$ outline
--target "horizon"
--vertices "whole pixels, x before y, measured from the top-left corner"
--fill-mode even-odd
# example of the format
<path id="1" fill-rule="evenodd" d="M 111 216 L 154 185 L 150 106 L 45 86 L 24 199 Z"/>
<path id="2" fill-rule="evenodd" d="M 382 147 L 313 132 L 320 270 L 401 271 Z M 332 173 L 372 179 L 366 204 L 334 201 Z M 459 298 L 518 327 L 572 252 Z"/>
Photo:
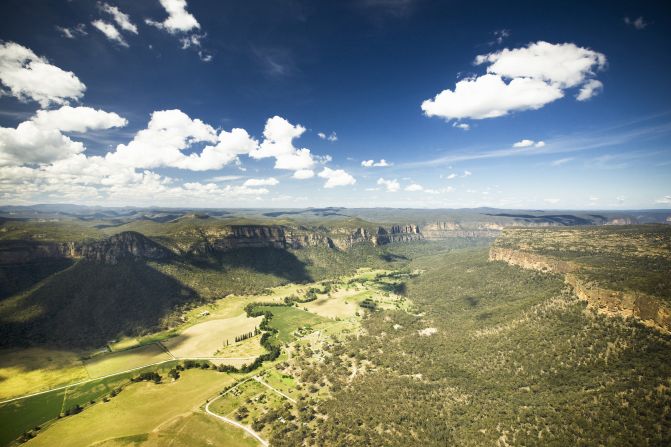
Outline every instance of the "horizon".
<path id="1" fill-rule="evenodd" d="M 10 0 L 0 6 L 0 205 L 21 205 L 64 202 L 85 205 L 185 208 L 232 208 L 383 207 L 420 209 L 605 210 L 671 210 L 671 86 L 665 81 L 671 66 L 671 7 L 654 2 L 608 4 L 608 9 L 576 2 L 561 5 L 487 4 L 490 13 L 482 16 L 480 5 L 415 0 L 326 3 L 299 2 L 216 4 L 193 0 L 44 2 Z"/>

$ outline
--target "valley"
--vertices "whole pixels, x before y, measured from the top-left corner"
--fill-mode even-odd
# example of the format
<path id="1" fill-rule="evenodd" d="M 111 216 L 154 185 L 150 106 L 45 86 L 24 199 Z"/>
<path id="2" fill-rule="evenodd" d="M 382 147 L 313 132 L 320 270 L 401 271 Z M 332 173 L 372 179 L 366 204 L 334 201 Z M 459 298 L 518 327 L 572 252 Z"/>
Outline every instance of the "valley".
<path id="1" fill-rule="evenodd" d="M 442 230 L 460 232 L 445 238 L 426 237 L 422 226 L 398 226 L 409 230 L 388 233 L 416 235 L 381 241 L 375 224 L 357 222 L 344 233 L 341 221 L 320 224 L 327 239 L 303 235 L 301 240 L 318 241 L 315 245 L 288 243 L 286 224 L 242 229 L 202 217 L 143 227 L 148 234 L 136 232 L 144 223 L 127 222 L 135 231 L 91 238 L 58 242 L 58 225 L 51 234 L 45 224 L 40 242 L 78 248 L 67 251 L 38 248 L 25 251 L 16 240 L 5 239 L 3 271 L 59 259 L 70 262 L 54 274 L 39 268 L 24 288 L 0 301 L 4 347 L 0 351 L 0 442 L 4 445 L 153 446 L 170 439 L 181 445 L 238 445 L 242 446 L 403 445 L 563 444 L 567 439 L 600 439 L 609 444 L 615 426 L 627 425 L 616 437 L 636 445 L 663 445 L 668 439 L 671 375 L 666 357 L 671 353 L 671 341 L 665 322 L 671 227 L 657 224 L 630 226 L 514 226 L 495 229 L 497 237 L 462 237 L 462 227 L 442 225 Z M 640 297 L 644 294 L 659 305 L 655 314 L 626 307 L 618 294 L 596 304 L 583 292 L 585 285 Z M 15 222 L 4 234 L 18 234 Z"/>

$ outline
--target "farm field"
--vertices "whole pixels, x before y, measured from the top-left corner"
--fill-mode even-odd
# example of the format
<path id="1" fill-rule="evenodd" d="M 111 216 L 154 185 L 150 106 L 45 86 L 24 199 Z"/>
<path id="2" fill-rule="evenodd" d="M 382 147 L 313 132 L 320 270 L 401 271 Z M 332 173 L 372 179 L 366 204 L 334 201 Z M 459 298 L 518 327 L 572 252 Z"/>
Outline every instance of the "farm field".
<path id="1" fill-rule="evenodd" d="M 215 356 L 217 352 L 227 345 L 235 344 L 235 337 L 254 331 L 261 322 L 262 317 L 249 318 L 244 312 L 234 317 L 221 319 L 210 319 L 187 328 L 177 336 L 167 339 L 161 343 L 176 357 L 208 357 Z"/>
<path id="2" fill-rule="evenodd" d="M 35 438 L 25 444 L 27 446 L 44 446 L 65 445 L 74 447 L 79 446 L 86 446 L 111 439 L 145 435 L 170 420 L 196 410 L 209 397 L 236 380 L 234 376 L 210 370 L 191 369 L 183 372 L 177 381 L 158 384 L 143 382 L 130 384 L 117 396 L 108 402 L 95 404 L 80 413 L 61 420 L 45 429 Z"/>
<path id="3" fill-rule="evenodd" d="M 32 393 L 89 378 L 88 373 L 78 355 L 72 352 L 40 348 L 29 348 L 25 349 L 8 349 L 0 351 L 0 400 Z"/>
<path id="4" fill-rule="evenodd" d="M 171 360 L 173 358 L 167 353 L 157 344 L 151 344 L 123 351 L 110 353 L 97 356 L 90 360 L 85 362 L 85 366 L 91 379 L 104 376 L 155 363 Z"/>
<path id="5" fill-rule="evenodd" d="M 206 415 L 201 412 L 193 412 L 175 417 L 166 423 L 146 434 L 131 436 L 109 440 L 96 444 L 96 447 L 153 447 L 176 446 L 203 447 L 219 446 L 232 447 L 258 447 L 258 442 L 243 431 Z"/>

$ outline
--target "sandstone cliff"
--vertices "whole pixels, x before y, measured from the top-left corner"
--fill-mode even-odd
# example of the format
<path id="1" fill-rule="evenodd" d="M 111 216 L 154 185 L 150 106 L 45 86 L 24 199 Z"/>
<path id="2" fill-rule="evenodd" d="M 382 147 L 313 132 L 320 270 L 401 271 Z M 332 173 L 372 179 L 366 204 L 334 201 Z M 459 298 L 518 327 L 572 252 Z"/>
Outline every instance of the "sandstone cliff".
<path id="1" fill-rule="evenodd" d="M 137 232 L 123 232 L 103 240 L 87 242 L 45 242 L 23 241 L 5 241 L 0 247 L 0 264 L 17 264 L 31 262 L 43 259 L 67 258 L 74 259 L 83 259 L 88 261 L 109 264 L 116 264 L 125 259 L 146 259 L 157 260 L 169 258 L 172 254 L 169 250 Z"/>
<path id="2" fill-rule="evenodd" d="M 574 262 L 557 259 L 552 257 L 524 251 L 493 246 L 489 251 L 489 261 L 503 261 L 509 264 L 523 268 L 545 272 L 563 274 L 566 283 L 572 287 L 578 298 L 587 302 L 588 306 L 603 314 L 637 318 L 647 325 L 663 332 L 671 333 L 671 310 L 659 298 L 637 291 L 618 291 L 602 287 L 594 281 L 589 281 L 580 271 L 586 268 Z"/>

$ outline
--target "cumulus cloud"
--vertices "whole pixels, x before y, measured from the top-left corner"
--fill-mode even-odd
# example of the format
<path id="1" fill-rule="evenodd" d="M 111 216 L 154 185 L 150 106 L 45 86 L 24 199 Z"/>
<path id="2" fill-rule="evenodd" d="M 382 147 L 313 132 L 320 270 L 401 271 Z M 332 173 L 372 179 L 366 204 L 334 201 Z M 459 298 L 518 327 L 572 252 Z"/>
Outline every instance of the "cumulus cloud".
<path id="1" fill-rule="evenodd" d="M 114 25 L 99 19 L 91 23 L 93 27 L 97 29 L 101 32 L 110 40 L 122 46 L 127 47 L 129 46 L 123 37 Z"/>
<path id="2" fill-rule="evenodd" d="M 102 11 L 112 16 L 114 20 L 121 29 L 132 33 L 137 35 L 138 31 L 136 25 L 131 22 L 128 15 L 120 11 L 118 7 L 110 5 L 106 3 L 99 3 L 98 5 L 101 10 Z"/>
<path id="3" fill-rule="evenodd" d="M 646 28 L 648 24 L 641 15 L 638 18 L 634 19 L 627 17 L 624 18 L 624 23 L 628 25 L 633 27 L 638 30 L 642 30 Z"/>
<path id="4" fill-rule="evenodd" d="M 671 204 L 671 195 L 667 195 L 663 197 L 656 200 L 655 199 L 655 203 L 662 204 Z"/>
<path id="5" fill-rule="evenodd" d="M 388 192 L 395 192 L 399 190 L 400 190 L 400 184 L 396 179 L 390 180 L 385 180 L 384 178 L 380 178 L 377 180 L 377 184 L 381 186 L 385 187 Z"/>
<path id="6" fill-rule="evenodd" d="M 595 79 L 592 79 L 584 84 L 576 96 L 577 101 L 585 101 L 600 93 L 603 89 L 603 83 Z"/>
<path id="7" fill-rule="evenodd" d="M 365 160 L 361 162 L 361 166 L 364 167 L 387 167 L 392 165 L 389 163 L 384 159 L 380 159 L 380 161 L 376 162 L 375 161 L 371 159 L 372 160 Z"/>
<path id="8" fill-rule="evenodd" d="M 595 72 L 606 67 L 606 56 L 601 53 L 569 43 L 556 44 L 540 41 L 518 49 L 507 49 L 475 57 L 475 65 L 487 65 L 486 74 L 461 80 L 455 86 L 454 90 L 446 89 L 422 103 L 421 108 L 428 117 L 436 116 L 448 119 L 482 119 L 500 117 L 516 111 L 539 109 L 547 104 L 563 97 L 566 89 L 581 86 L 585 89 L 584 98 L 591 97 L 601 89 L 594 81 Z"/>
<path id="9" fill-rule="evenodd" d="M 230 131 L 222 130 L 218 133 L 209 125 L 198 119 L 192 119 L 181 110 L 154 111 L 146 128 L 138 132 L 130 143 L 118 145 L 115 152 L 107 154 L 106 158 L 115 163 L 140 168 L 171 167 L 196 171 L 201 171 L 219 169 L 235 160 L 238 155 L 247 154 L 256 149 L 258 143 L 243 129 L 235 128 Z M 183 151 L 191 147 L 195 143 L 208 143 L 200 153 L 193 153 L 186 155 Z"/>
<path id="10" fill-rule="evenodd" d="M 98 110 L 88 107 L 79 107 L 64 106 L 55 110 L 39 110 L 31 120 L 34 123 L 40 128 L 45 129 L 55 129 L 64 132 L 85 132 L 89 130 L 94 130 L 107 129 L 115 127 L 122 127 L 127 124 L 127 120 L 115 113 Z"/>
<path id="11" fill-rule="evenodd" d="M 293 178 L 301 180 L 308 179 L 314 177 L 314 171 L 310 169 L 302 169 L 294 172 L 292 176 Z"/>
<path id="12" fill-rule="evenodd" d="M 40 110 L 31 120 L 20 123 L 16 128 L 0 128 L 0 165 L 19 165 L 27 163 L 47 163 L 68 158 L 84 151 L 86 147 L 80 142 L 75 142 L 61 132 L 82 132 L 126 126 L 127 121 L 115 113 L 107 112 L 86 107 L 76 107 L 64 106 L 56 110 Z"/>
<path id="13" fill-rule="evenodd" d="M 424 101 L 421 107 L 425 114 L 430 117 L 436 116 L 448 119 L 461 119 L 465 118 L 480 119 L 500 117 L 514 111 L 531 110 L 538 109 L 550 102 L 563 97 L 563 92 L 558 86 L 552 85 L 540 80 L 529 78 L 516 78 L 506 83 L 500 75 L 487 74 L 479 77 L 461 80 L 456 85 L 454 91 L 447 89 L 442 91 L 432 99 Z"/>
<path id="14" fill-rule="evenodd" d="M 325 168 L 320 172 L 319 171 L 318 177 L 328 179 L 324 185 L 325 188 L 332 188 L 337 186 L 341 186 L 352 185 L 356 183 L 356 179 L 351 175 L 342 169 L 338 169 L 334 170 L 327 167 L 323 167 Z"/>
<path id="15" fill-rule="evenodd" d="M 250 157 L 257 159 L 267 158 L 271 157 L 275 158 L 275 168 L 280 169 L 296 171 L 305 171 L 313 169 L 315 162 L 310 150 L 306 148 L 296 148 L 293 143 L 293 140 L 301 136 L 306 130 L 301 124 L 293 125 L 285 119 L 279 116 L 275 116 L 267 120 L 264 131 L 264 141 L 260 144 L 258 148 L 250 152 Z"/>
<path id="16" fill-rule="evenodd" d="M 465 170 L 463 174 L 463 177 L 468 177 L 472 175 L 472 172 L 467 170 Z"/>
<path id="17" fill-rule="evenodd" d="M 13 42 L 7 42 L 0 45 L 0 82 L 2 86 L 2 93 L 11 95 L 23 101 L 34 100 L 44 107 L 54 104 L 60 105 L 67 104 L 69 100 L 76 100 L 83 96 L 86 89 L 85 85 L 71 72 L 65 71 L 49 63 L 47 59 L 38 56 L 31 50 Z"/>
<path id="18" fill-rule="evenodd" d="M 424 190 L 424 189 L 421 185 L 415 183 L 408 185 L 405 189 L 405 191 L 414 192 L 418 192 Z"/>
<path id="19" fill-rule="evenodd" d="M 280 183 L 275 177 L 270 177 L 268 178 L 262 178 L 258 179 L 254 178 L 247 179 L 242 185 L 248 187 L 269 186 L 274 186 Z"/>
<path id="20" fill-rule="evenodd" d="M 450 173 L 447 177 L 448 180 L 451 180 L 457 177 L 457 174 L 455 173 Z"/>
<path id="21" fill-rule="evenodd" d="M 523 139 L 513 144 L 514 149 L 515 148 L 523 148 L 532 147 L 541 148 L 545 146 L 545 142 L 543 141 L 536 141 L 529 139 Z"/>
<path id="22" fill-rule="evenodd" d="M 453 127 L 461 129 L 465 131 L 471 130 L 470 129 L 470 125 L 466 123 L 459 123 L 455 122 L 454 124 L 453 122 Z"/>
<path id="23" fill-rule="evenodd" d="M 196 18 L 187 11 L 187 4 L 186 0 L 159 0 L 168 15 L 168 16 L 165 20 L 161 22 L 150 19 L 146 19 L 145 22 L 150 25 L 167 31 L 172 34 L 189 32 L 195 29 L 200 29 L 200 25 Z"/>

